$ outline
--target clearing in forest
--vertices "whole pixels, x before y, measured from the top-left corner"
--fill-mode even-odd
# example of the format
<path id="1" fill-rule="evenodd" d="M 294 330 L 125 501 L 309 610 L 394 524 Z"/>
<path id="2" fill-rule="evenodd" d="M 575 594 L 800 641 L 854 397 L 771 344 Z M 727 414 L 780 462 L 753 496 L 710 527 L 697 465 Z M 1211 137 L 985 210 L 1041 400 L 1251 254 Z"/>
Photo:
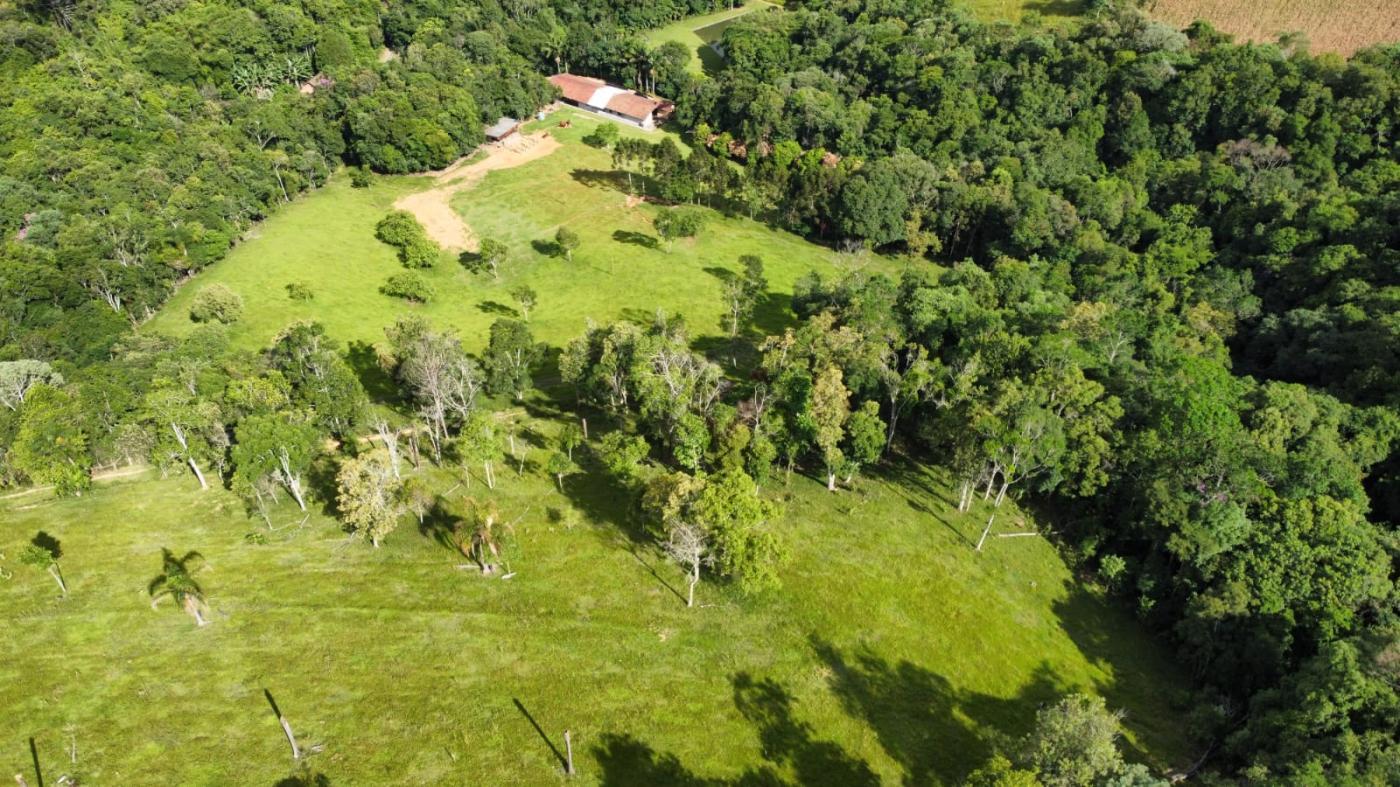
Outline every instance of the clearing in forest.
<path id="1" fill-rule="evenodd" d="M 710 45 L 719 39 L 725 29 L 739 17 L 754 11 L 778 6 L 764 0 L 747 0 L 739 7 L 698 16 L 687 17 L 671 24 L 651 31 L 646 36 L 649 44 L 655 47 L 670 41 L 679 42 L 691 52 L 690 70 L 695 73 L 712 72 L 724 66 L 722 58 Z"/>
<path id="2" fill-rule="evenodd" d="M 487 146 L 442 170 L 428 174 L 436 184 L 433 188 L 406 195 L 394 203 L 394 208 L 411 212 L 424 227 L 428 236 L 448 252 L 477 251 L 478 239 L 470 228 L 449 205 L 457 193 L 473 187 L 487 172 L 514 167 L 550 154 L 559 148 L 559 142 L 545 130 L 532 134 L 515 134 L 500 143 Z"/>
<path id="3" fill-rule="evenodd" d="M 445 503 L 421 524 L 405 519 L 378 550 L 347 540 L 328 505 L 274 510 L 271 530 L 228 489 L 200 492 L 188 476 L 116 482 L 76 499 L 0 501 L 0 552 L 11 552 L 41 528 L 62 541 L 71 597 L 59 601 L 42 573 L 0 582 L 0 609 L 16 609 L 14 637 L 0 638 L 0 704 L 36 730 L 40 756 L 60 751 L 72 723 L 85 772 L 96 783 L 133 783 L 157 760 L 169 783 L 273 783 L 291 767 L 284 738 L 262 692 L 269 690 L 304 740 L 325 746 L 310 763 L 334 783 L 460 783 L 482 773 L 501 784 L 554 783 L 564 728 L 571 730 L 580 784 L 662 784 L 725 780 L 801 781 L 800 766 L 820 761 L 836 784 L 867 773 L 866 783 L 956 784 L 988 757 L 998 736 L 1025 734 L 1041 704 L 1073 690 L 1095 692 L 1126 713 L 1129 755 L 1164 770 L 1192 759 L 1171 698 L 1186 684 L 1167 647 L 1148 636 L 1130 614 L 1081 584 L 1047 538 L 997 535 L 1049 529 L 1009 503 L 982 553 L 974 549 L 991 509 L 983 500 L 961 514 L 946 471 L 899 459 L 837 495 L 800 471 L 766 491 L 786 512 L 776 525 L 794 553 L 778 591 L 747 599 L 714 582 L 700 585 L 694 610 L 680 596 L 684 575 L 638 533 L 632 505 L 591 457 L 591 447 L 614 426 L 599 412 L 577 472 L 558 482 L 543 467 L 576 402 L 547 368 L 525 401 L 489 405 L 512 411 L 521 450 L 492 491 L 456 466 L 415 470 Z M 440 294 L 430 304 L 411 307 L 377 292 L 385 276 L 402 270 L 391 249 L 374 239 L 374 223 L 401 198 L 424 188 L 422 177 L 377 178 L 369 188 L 351 189 L 344 176 L 280 211 L 246 242 L 180 292 L 144 330 L 187 333 L 189 301 L 201 286 L 219 281 L 244 295 L 245 317 L 229 328 L 235 347 L 258 351 L 293 319 L 318 319 L 341 344 L 384 341 L 383 327 L 407 311 L 459 332 L 468 350 L 480 351 L 492 321 L 520 316 L 509 293 L 523 283 L 540 295 L 528 318 L 535 337 L 555 352 L 592 320 L 649 320 L 657 309 L 685 316 L 693 346 L 741 377 L 743 344 L 796 324 L 789 304 L 794 280 L 812 270 L 832 279 L 856 269 L 900 273 L 900 260 L 843 255 L 747 219 L 711 211 L 698 237 L 663 247 L 652 223 L 659 206 L 630 199 L 608 151 L 581 143 L 599 120 L 568 109 L 540 123 L 561 145 L 555 154 L 491 172 L 451 201 L 469 227 L 510 247 L 500 280 L 468 272 L 447 255 L 425 274 Z M 492 497 L 516 530 L 508 583 L 465 571 L 446 531 L 471 495 Z M 211 624 L 201 629 L 173 610 L 152 611 L 144 591 L 161 567 L 160 548 L 200 551 Z M 731 340 L 721 322 L 720 281 L 744 253 L 763 257 L 769 280 L 750 336 Z M 380 407 L 401 408 L 364 345 L 354 344 L 350 356 Z M 582 241 L 570 261 L 551 247 L 559 226 L 574 228 Z M 333 468 L 325 462 L 315 497 L 333 498 Z M 289 300 L 285 284 L 309 281 L 313 299 Z M 62 658 L 29 643 L 63 643 Z"/>
<path id="4" fill-rule="evenodd" d="M 1346 56 L 1373 44 L 1400 41 L 1400 0 L 1153 0 L 1146 6 L 1153 15 L 1177 27 L 1183 27 L 1198 19 L 1207 20 L 1218 29 L 1244 39 L 1267 42 L 1276 40 L 1282 34 L 1299 31 L 1305 35 L 1313 52 L 1336 52 Z"/>

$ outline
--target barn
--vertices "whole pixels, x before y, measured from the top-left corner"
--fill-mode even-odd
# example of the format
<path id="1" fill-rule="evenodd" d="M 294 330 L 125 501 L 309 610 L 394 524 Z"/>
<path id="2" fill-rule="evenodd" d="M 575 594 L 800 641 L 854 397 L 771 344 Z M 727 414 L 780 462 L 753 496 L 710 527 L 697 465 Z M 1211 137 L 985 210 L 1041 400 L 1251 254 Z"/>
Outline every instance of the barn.
<path id="1" fill-rule="evenodd" d="M 669 115 L 674 106 L 670 102 L 650 97 L 606 82 L 600 79 L 569 74 L 558 74 L 549 77 L 549 81 L 560 89 L 563 102 L 583 109 L 646 129 L 652 129 Z"/>

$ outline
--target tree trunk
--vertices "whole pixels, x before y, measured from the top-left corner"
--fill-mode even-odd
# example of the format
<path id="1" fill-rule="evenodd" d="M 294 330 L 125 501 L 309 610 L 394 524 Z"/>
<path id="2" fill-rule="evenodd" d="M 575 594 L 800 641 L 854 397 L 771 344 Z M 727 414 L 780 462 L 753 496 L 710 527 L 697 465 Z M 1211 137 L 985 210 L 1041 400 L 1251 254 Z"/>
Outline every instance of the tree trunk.
<path id="1" fill-rule="evenodd" d="M 279 714 L 278 719 L 290 746 L 294 760 L 300 761 L 301 756 L 301 751 L 294 736 L 293 731 L 288 721 L 285 716 Z"/>
<path id="2" fill-rule="evenodd" d="M 376 549 L 380 547 L 380 537 L 377 535 L 372 535 L 371 539 L 372 545 Z"/>
<path id="3" fill-rule="evenodd" d="M 588 440 L 588 426 L 586 418 L 581 418 L 582 431 L 584 440 Z"/>
<path id="4" fill-rule="evenodd" d="M 995 513 L 989 516 L 990 517 L 976 545 L 976 551 L 980 552 L 987 537 L 992 527 L 995 517 Z"/>
<path id="5" fill-rule="evenodd" d="M 998 507 L 1001 505 L 1005 498 L 1009 486 L 1009 482 L 1004 478 L 999 491 L 995 499 L 994 505 Z"/>
<path id="6" fill-rule="evenodd" d="M 827 491 L 836 492 L 836 473 L 828 471 L 827 475 L 828 479 L 827 484 Z"/>
<path id="7" fill-rule="evenodd" d="M 989 475 L 983 497 L 983 500 L 988 500 L 995 482 L 997 473 L 994 471 Z"/>
<path id="8" fill-rule="evenodd" d="M 198 480 L 202 490 L 207 490 L 209 488 L 204 475 L 193 457 L 188 458 L 188 464 L 189 464 Z"/>
<path id="9" fill-rule="evenodd" d="M 559 490 L 561 494 L 565 491 L 562 485 L 562 473 L 559 474 L 556 474 L 556 477 Z"/>
<path id="10" fill-rule="evenodd" d="M 48 567 L 49 572 L 60 588 L 62 595 L 66 597 L 68 592 L 65 582 L 62 576 L 61 571 L 56 563 L 51 563 Z"/>
<path id="11" fill-rule="evenodd" d="M 306 512 L 306 506 L 301 487 L 300 479 L 295 476 L 289 476 L 287 486 L 302 512 Z"/>

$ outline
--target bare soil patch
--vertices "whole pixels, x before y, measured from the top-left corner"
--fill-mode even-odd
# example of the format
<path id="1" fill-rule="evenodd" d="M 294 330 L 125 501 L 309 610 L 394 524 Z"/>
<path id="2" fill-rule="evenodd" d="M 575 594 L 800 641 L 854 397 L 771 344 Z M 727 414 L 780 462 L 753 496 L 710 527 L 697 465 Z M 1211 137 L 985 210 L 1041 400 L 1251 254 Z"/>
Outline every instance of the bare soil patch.
<path id="1" fill-rule="evenodd" d="M 514 135 L 503 143 L 485 148 L 487 155 L 484 159 L 475 159 L 473 153 L 442 170 L 425 175 L 433 178 L 435 184 L 432 188 L 404 196 L 395 202 L 394 208 L 411 212 L 423 226 L 429 237 L 445 249 L 455 252 L 476 251 L 479 239 L 451 207 L 451 199 L 459 192 L 472 187 L 490 171 L 515 167 L 546 156 L 558 149 L 560 143 L 545 131 L 530 135 Z"/>
<path id="2" fill-rule="evenodd" d="M 1400 41 L 1400 0 L 1153 0 L 1147 7 L 1153 15 L 1178 27 L 1183 27 L 1198 19 L 1207 20 L 1218 29 L 1244 39 L 1263 42 L 1274 41 L 1283 33 L 1300 32 L 1307 35 L 1312 53 L 1336 52 L 1346 56 L 1372 44 Z"/>

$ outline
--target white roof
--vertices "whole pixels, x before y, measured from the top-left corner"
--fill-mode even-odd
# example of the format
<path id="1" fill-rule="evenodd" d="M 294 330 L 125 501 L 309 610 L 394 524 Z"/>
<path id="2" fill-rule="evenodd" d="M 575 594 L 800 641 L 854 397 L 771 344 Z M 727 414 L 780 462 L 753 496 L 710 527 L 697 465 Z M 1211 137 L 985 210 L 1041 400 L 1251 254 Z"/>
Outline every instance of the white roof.
<path id="1" fill-rule="evenodd" d="M 604 86 L 597 89 L 585 103 L 597 109 L 606 109 L 610 101 L 616 96 L 629 94 L 632 92 L 621 87 L 610 86 Z"/>

